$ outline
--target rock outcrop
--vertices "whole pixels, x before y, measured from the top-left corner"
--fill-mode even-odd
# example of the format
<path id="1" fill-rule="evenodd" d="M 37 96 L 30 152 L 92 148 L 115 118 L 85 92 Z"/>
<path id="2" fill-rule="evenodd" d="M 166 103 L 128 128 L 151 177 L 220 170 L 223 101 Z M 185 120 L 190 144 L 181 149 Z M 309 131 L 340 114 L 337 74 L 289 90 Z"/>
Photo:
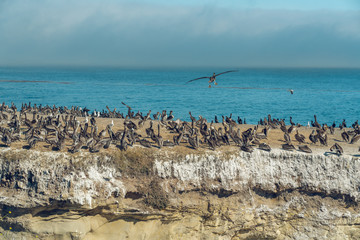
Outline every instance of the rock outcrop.
<path id="1" fill-rule="evenodd" d="M 267 152 L 256 149 L 252 154 L 233 149 L 222 151 L 190 151 L 186 153 L 170 149 L 162 150 L 149 150 L 137 147 L 124 152 L 115 151 L 95 154 L 85 153 L 73 154 L 10 149 L 4 148 L 0 150 L 0 202 L 2 209 L 2 217 L 0 221 L 1 232 L 0 239 L 94 239 L 360 239 L 360 218 L 358 204 L 360 200 L 360 160 L 351 156 L 308 154 L 278 150 Z"/>

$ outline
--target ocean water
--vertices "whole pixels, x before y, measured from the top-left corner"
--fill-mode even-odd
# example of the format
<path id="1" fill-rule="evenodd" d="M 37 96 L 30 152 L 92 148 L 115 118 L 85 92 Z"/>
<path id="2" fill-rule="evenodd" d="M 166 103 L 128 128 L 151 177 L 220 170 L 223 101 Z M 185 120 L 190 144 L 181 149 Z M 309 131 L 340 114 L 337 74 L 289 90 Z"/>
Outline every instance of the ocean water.
<path id="1" fill-rule="evenodd" d="M 349 123 L 359 119 L 360 113 L 360 69 L 240 69 L 236 72 L 221 75 L 217 77 L 218 85 L 208 88 L 208 81 L 204 79 L 185 84 L 189 80 L 199 77 L 211 75 L 213 71 L 218 72 L 226 71 L 231 69 L 153 70 L 127 70 L 115 68 L 9 68 L 1 67 L 0 72 L 0 101 L 8 104 L 12 101 L 19 106 L 24 102 L 28 102 L 70 107 L 74 105 L 99 110 L 106 109 L 105 105 L 127 113 L 127 108 L 121 104 L 122 100 L 136 111 L 139 110 L 145 114 L 151 109 L 153 113 L 164 110 L 173 110 L 175 117 L 184 120 L 189 120 L 189 110 L 195 116 L 201 115 L 211 120 L 216 114 L 221 120 L 221 115 L 233 114 L 233 118 L 246 118 L 247 123 L 257 123 L 259 119 L 271 114 L 274 118 L 284 118 L 288 121 L 291 115 L 296 123 L 306 124 L 313 119 L 314 114 L 318 115 L 318 120 L 323 123 L 338 123 L 344 119 Z M 295 94 L 291 95 L 288 90 L 293 89 Z"/>

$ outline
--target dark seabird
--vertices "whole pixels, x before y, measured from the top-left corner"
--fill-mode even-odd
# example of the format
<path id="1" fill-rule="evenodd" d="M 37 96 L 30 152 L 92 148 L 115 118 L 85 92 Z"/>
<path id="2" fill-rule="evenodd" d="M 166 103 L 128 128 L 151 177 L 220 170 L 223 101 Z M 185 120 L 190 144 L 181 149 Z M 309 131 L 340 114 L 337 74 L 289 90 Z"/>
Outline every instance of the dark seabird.
<path id="1" fill-rule="evenodd" d="M 351 139 L 350 144 L 353 144 L 357 142 L 360 138 L 360 134 L 355 134 L 357 135 L 353 135 L 355 136 Z"/>
<path id="2" fill-rule="evenodd" d="M 295 146 L 290 143 L 285 143 L 287 144 L 283 144 L 282 147 L 284 149 L 290 151 L 295 150 Z"/>
<path id="3" fill-rule="evenodd" d="M 335 151 L 335 152 L 339 157 L 342 153 L 343 155 L 343 148 L 337 143 L 335 143 L 330 149 L 330 151 Z"/>
<path id="4" fill-rule="evenodd" d="M 318 140 L 318 138 L 316 134 L 315 135 L 315 130 L 313 130 L 311 134 L 309 136 L 310 141 L 314 144 L 316 144 Z"/>
<path id="5" fill-rule="evenodd" d="M 204 79 L 209 79 L 209 88 L 211 87 L 211 83 L 214 82 L 215 85 L 217 85 L 216 81 L 216 77 L 222 74 L 228 73 L 231 72 L 237 72 L 237 70 L 231 70 L 229 71 L 224 72 L 217 74 L 213 73 L 213 75 L 209 77 L 207 76 L 194 79 L 187 82 L 186 83 L 192 82 L 197 80 Z"/>
<path id="6" fill-rule="evenodd" d="M 342 137 L 345 142 L 349 142 L 350 137 L 349 136 L 347 132 L 345 130 L 344 128 L 344 133 L 343 131 L 341 135 Z"/>
<path id="7" fill-rule="evenodd" d="M 308 153 L 312 153 L 312 150 L 306 145 L 300 145 L 299 148 L 300 151 Z"/>
<path id="8" fill-rule="evenodd" d="M 161 135 L 160 134 L 160 124 L 158 124 L 158 135 L 156 136 L 156 140 L 155 140 L 159 147 L 160 149 L 163 145 L 163 139 Z"/>
<path id="9" fill-rule="evenodd" d="M 286 143 L 290 143 L 291 142 L 291 138 L 289 134 L 288 133 L 284 133 L 284 139 Z"/>
<path id="10" fill-rule="evenodd" d="M 267 144 L 266 143 L 262 143 L 259 145 L 259 149 L 266 151 L 271 151 L 271 147 Z"/>
<path id="11" fill-rule="evenodd" d="M 317 120 L 317 116 L 315 114 L 314 117 L 314 121 L 315 119 L 314 123 L 314 127 L 316 127 L 320 129 L 321 129 L 321 125 L 319 124 Z"/>
<path id="12" fill-rule="evenodd" d="M 301 134 L 299 134 L 298 130 L 296 130 L 295 139 L 300 143 L 305 143 L 305 136 Z"/>
<path id="13" fill-rule="evenodd" d="M 240 149 L 246 152 L 252 153 L 253 152 L 253 148 L 251 146 L 247 145 L 243 145 L 239 148 L 242 148 Z"/>
<path id="14" fill-rule="evenodd" d="M 188 140 L 189 144 L 191 145 L 193 149 L 198 149 L 199 147 L 199 143 L 198 132 L 197 134 L 198 130 L 196 128 L 195 131 L 195 136 L 193 137 L 189 137 Z"/>
<path id="15" fill-rule="evenodd" d="M 140 139 L 139 143 L 143 146 L 149 148 L 153 147 L 152 146 L 151 144 L 148 140 L 144 139 Z"/>

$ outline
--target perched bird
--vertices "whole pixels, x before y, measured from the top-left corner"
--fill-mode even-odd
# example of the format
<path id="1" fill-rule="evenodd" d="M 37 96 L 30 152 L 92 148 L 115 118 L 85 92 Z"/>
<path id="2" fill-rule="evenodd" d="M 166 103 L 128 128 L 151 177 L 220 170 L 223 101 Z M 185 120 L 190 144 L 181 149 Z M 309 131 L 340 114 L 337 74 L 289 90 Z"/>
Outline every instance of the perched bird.
<path id="1" fill-rule="evenodd" d="M 285 143 L 287 144 L 283 144 L 282 147 L 285 151 L 286 150 L 290 151 L 295 150 L 295 146 L 290 143 Z"/>
<path id="2" fill-rule="evenodd" d="M 337 143 L 335 143 L 330 149 L 330 151 L 335 151 L 335 152 L 339 157 L 342 153 L 343 155 L 343 148 Z"/>
<path id="3" fill-rule="evenodd" d="M 288 133 L 284 133 L 284 139 L 286 143 L 290 143 L 291 142 L 291 138 L 289 134 Z"/>
<path id="4" fill-rule="evenodd" d="M 147 140 L 146 139 L 142 139 L 138 142 L 143 146 L 149 148 L 153 147 L 152 146 L 151 143 Z"/>
<path id="5" fill-rule="evenodd" d="M 305 136 L 301 134 L 299 134 L 298 130 L 296 130 L 295 139 L 300 143 L 305 143 Z"/>
<path id="6" fill-rule="evenodd" d="M 299 148 L 300 151 L 308 153 L 312 153 L 312 150 L 306 145 L 300 145 Z"/>
<path id="7" fill-rule="evenodd" d="M 266 143 L 262 143 L 259 145 L 259 149 L 266 151 L 270 151 L 269 152 L 271 151 L 271 147 L 267 144 Z"/>
<path id="8" fill-rule="evenodd" d="M 344 128 L 344 130 L 341 134 L 342 138 L 345 142 L 349 142 L 350 138 L 349 135 L 345 130 Z"/>
<path id="9" fill-rule="evenodd" d="M 250 152 L 249 153 L 253 152 L 253 148 L 250 146 L 246 145 L 242 145 L 241 147 L 241 151 L 242 150 L 246 152 Z"/>
<path id="10" fill-rule="evenodd" d="M 357 142 L 360 138 L 360 134 L 355 134 L 357 135 L 354 135 L 350 142 L 350 144 L 353 144 Z"/>
<path id="11" fill-rule="evenodd" d="M 316 134 L 315 135 L 315 130 L 313 130 L 311 134 L 309 136 L 310 141 L 314 144 L 316 144 L 318 140 L 318 138 Z"/>

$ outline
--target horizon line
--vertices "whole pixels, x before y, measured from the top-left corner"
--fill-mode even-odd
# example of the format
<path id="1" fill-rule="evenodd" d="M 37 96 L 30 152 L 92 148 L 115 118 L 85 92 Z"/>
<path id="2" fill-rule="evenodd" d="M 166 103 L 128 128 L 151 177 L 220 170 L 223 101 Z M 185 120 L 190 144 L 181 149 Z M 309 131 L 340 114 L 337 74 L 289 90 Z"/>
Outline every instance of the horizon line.
<path id="1" fill-rule="evenodd" d="M 132 66 L 110 65 L 71 65 L 60 64 L 56 65 L 0 65 L 0 68 L 63 68 L 67 69 L 76 68 L 110 68 L 114 69 L 135 70 L 167 69 L 169 70 L 173 69 L 175 70 L 180 69 L 178 70 L 195 69 L 210 69 L 208 68 L 216 69 L 220 69 L 218 68 L 225 69 L 355 69 L 360 69 L 360 67 L 350 66 L 210 66 L 212 65 L 206 66 Z"/>

